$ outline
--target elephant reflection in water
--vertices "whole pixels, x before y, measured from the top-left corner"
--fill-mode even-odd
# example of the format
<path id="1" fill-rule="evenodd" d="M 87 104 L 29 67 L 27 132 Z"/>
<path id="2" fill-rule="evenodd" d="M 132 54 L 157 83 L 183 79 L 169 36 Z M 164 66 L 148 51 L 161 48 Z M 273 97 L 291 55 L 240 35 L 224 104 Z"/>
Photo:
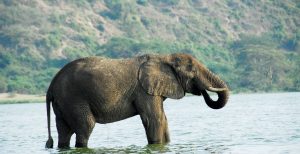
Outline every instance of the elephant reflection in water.
<path id="1" fill-rule="evenodd" d="M 205 66 L 190 55 L 177 53 L 169 55 L 144 55 L 129 59 L 109 59 L 98 57 L 90 57 L 79 59 L 69 63 L 60 70 L 53 79 L 47 92 L 46 99 L 48 127 L 48 133 L 49 137 L 45 147 L 49 148 L 53 148 L 53 140 L 51 136 L 50 125 L 50 101 L 52 105 L 56 118 L 56 125 L 58 133 L 58 148 L 65 148 L 70 146 L 70 138 L 75 132 L 76 136 L 76 147 L 87 147 L 89 137 L 96 123 L 104 124 L 119 121 L 136 115 L 140 115 L 146 133 L 147 139 L 149 144 L 161 144 L 170 142 L 167 120 L 163 107 L 163 102 L 166 98 L 179 99 L 186 95 L 184 93 L 190 93 L 194 95 L 203 95 L 205 101 L 208 106 L 214 109 L 220 109 L 227 103 L 228 99 L 229 91 L 226 84 L 219 77 L 208 70 Z M 206 91 L 216 92 L 218 96 L 218 100 L 212 100 Z"/>

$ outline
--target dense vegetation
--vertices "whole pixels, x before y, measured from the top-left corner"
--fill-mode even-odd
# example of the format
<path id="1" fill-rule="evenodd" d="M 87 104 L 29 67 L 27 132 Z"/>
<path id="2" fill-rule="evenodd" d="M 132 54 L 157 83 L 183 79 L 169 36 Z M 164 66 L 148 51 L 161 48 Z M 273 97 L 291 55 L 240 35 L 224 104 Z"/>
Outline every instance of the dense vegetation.
<path id="1" fill-rule="evenodd" d="M 231 89 L 237 92 L 282 91 L 300 91 L 300 31 L 299 27 L 300 3 L 296 0 L 236 0 L 214 1 L 190 0 L 76 0 L 0 0 L 0 92 L 37 93 L 44 93 L 47 88 L 52 77 L 65 63 L 80 57 L 95 55 L 117 58 L 126 58 L 145 53 L 155 53 L 160 54 L 182 52 L 192 54 L 204 63 L 214 72 L 221 75 L 228 83 Z"/>

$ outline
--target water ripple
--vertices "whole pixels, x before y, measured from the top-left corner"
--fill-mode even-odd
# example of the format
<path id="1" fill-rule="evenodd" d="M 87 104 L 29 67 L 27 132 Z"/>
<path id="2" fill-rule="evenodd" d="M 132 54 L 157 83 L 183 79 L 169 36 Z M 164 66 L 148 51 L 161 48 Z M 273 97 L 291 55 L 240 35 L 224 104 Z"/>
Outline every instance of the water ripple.
<path id="1" fill-rule="evenodd" d="M 89 141 L 89 148 L 73 148 L 65 150 L 55 149 L 45 149 L 44 147 L 47 136 L 46 115 L 45 104 L 22 104 L 0 105 L 0 145 L 1 153 L 108 153 L 298 153 L 300 149 L 300 93 L 277 93 L 275 94 L 260 94 L 232 95 L 227 106 L 220 110 L 213 110 L 207 107 L 205 103 L 198 97 L 186 97 L 180 100 L 168 100 L 164 103 L 165 107 L 165 111 L 168 118 L 171 139 L 171 143 L 166 145 L 147 145 L 146 135 L 140 119 L 138 116 L 115 123 L 103 125 L 97 124 L 93 132 Z M 52 115 L 51 127 L 55 145 L 57 144 L 57 135 L 55 124 L 54 115 Z M 73 135 L 70 146 L 74 146 L 75 141 Z"/>

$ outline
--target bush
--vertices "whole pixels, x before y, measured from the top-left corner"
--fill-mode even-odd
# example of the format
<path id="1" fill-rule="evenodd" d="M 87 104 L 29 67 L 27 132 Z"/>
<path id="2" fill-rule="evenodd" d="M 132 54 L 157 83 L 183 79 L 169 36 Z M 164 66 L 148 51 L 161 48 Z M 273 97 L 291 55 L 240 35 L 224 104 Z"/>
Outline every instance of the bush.
<path id="1" fill-rule="evenodd" d="M 137 51 L 138 48 L 133 49 L 134 44 L 138 43 L 135 40 L 127 38 L 120 38 L 116 37 L 111 39 L 110 39 L 106 44 L 101 47 L 102 51 L 102 55 L 113 58 L 126 57 L 124 58 L 130 57 L 138 53 L 140 51 Z"/>
<path id="2" fill-rule="evenodd" d="M 105 31 L 105 29 L 103 25 L 104 24 L 98 24 L 96 28 L 100 31 L 103 32 Z"/>
<path id="3" fill-rule="evenodd" d="M 59 31 L 54 31 L 52 32 L 46 36 L 46 37 L 39 40 L 35 41 L 35 45 L 39 48 L 44 48 L 48 51 L 52 51 L 52 50 L 56 49 L 61 46 L 61 42 L 62 36 Z"/>
<path id="4" fill-rule="evenodd" d="M 7 83 L 6 79 L 0 76 L 0 93 L 8 92 L 7 91 Z"/>
<path id="5" fill-rule="evenodd" d="M 148 0 L 137 0 L 137 4 L 145 6 L 148 4 Z"/>
<path id="6" fill-rule="evenodd" d="M 64 48 L 63 52 L 66 57 L 67 57 L 67 61 L 71 61 L 76 59 L 89 56 L 90 54 L 82 49 L 79 49 L 75 47 L 67 47 L 65 48 Z"/>
<path id="7" fill-rule="evenodd" d="M 137 54 L 152 53 L 166 54 L 178 52 L 183 52 L 184 50 L 188 51 L 185 47 L 180 44 L 172 42 L 167 42 L 160 40 L 140 41 L 132 39 L 119 37 L 115 37 L 108 41 L 105 45 L 101 46 L 101 53 L 98 53 L 98 55 L 102 55 L 113 58 L 119 58 L 121 57 L 126 58 L 136 56 Z"/>
<path id="8" fill-rule="evenodd" d="M 147 27 L 150 25 L 151 21 L 145 17 L 141 17 L 141 21 L 144 26 Z"/>
<path id="9" fill-rule="evenodd" d="M 238 50 L 244 48 L 248 48 L 252 46 L 259 45 L 273 47 L 277 47 L 279 46 L 279 42 L 276 40 L 274 40 L 271 34 L 265 34 L 261 36 L 243 35 L 241 35 L 239 40 L 229 43 L 230 49 L 234 50 Z"/>
<path id="10" fill-rule="evenodd" d="M 281 40 L 285 39 L 286 33 L 285 35 L 284 24 L 280 21 L 275 23 L 274 24 L 274 25 L 272 29 L 273 34 L 273 38 L 277 40 L 278 41 L 283 41 Z"/>
<path id="11" fill-rule="evenodd" d="M 30 94 L 38 92 L 38 89 L 36 89 L 33 79 L 29 79 L 28 77 L 24 76 L 19 76 L 17 77 L 16 77 L 8 81 L 7 90 L 9 92 L 26 93 L 30 93 Z"/>
<path id="12" fill-rule="evenodd" d="M 120 18 L 122 14 L 122 1 L 114 0 L 105 0 L 105 4 L 107 5 L 110 10 L 107 10 L 100 12 L 100 16 L 101 15 L 105 17 L 107 17 L 113 20 L 116 20 Z"/>
<path id="13" fill-rule="evenodd" d="M 169 5 L 176 5 L 181 1 L 179 0 L 154 0 L 153 4 L 154 3 L 162 4 Z"/>
<path id="14" fill-rule="evenodd" d="M 7 66 L 12 62 L 13 58 L 10 54 L 5 53 L 4 49 L 5 51 L 5 49 L 0 48 L 0 68 L 3 69 Z"/>
<path id="15" fill-rule="evenodd" d="M 65 24 L 65 23 L 67 16 L 68 15 L 62 15 L 55 13 L 54 13 L 50 15 L 48 19 L 51 23 L 59 25 L 60 24 Z"/>

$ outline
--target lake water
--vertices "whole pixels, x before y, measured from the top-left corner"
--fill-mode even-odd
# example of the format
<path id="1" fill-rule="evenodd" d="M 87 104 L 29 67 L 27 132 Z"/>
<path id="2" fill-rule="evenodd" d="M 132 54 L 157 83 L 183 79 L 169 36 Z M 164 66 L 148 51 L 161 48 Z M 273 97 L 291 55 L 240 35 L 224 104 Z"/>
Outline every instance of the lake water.
<path id="1" fill-rule="evenodd" d="M 95 128 L 89 140 L 89 148 L 78 149 L 72 148 L 68 150 L 50 149 L 43 148 L 47 139 L 46 108 L 44 103 L 0 105 L 0 153 L 6 154 L 7 153 L 247 153 L 251 154 L 256 153 L 300 153 L 300 93 L 276 93 L 272 94 L 245 94 L 231 95 L 228 103 L 223 109 L 217 110 L 210 109 L 205 103 L 202 97 L 186 97 L 180 100 L 175 100 L 167 99 L 165 102 L 165 111 L 168 119 L 171 142 L 167 145 L 154 145 L 148 146 L 143 126 L 139 116 L 137 116 L 122 121 L 109 124 L 96 124 Z M 57 135 L 54 117 L 52 109 L 52 135 L 54 139 L 55 148 L 57 145 Z M 71 146 L 74 147 L 75 140 L 72 136 Z"/>

